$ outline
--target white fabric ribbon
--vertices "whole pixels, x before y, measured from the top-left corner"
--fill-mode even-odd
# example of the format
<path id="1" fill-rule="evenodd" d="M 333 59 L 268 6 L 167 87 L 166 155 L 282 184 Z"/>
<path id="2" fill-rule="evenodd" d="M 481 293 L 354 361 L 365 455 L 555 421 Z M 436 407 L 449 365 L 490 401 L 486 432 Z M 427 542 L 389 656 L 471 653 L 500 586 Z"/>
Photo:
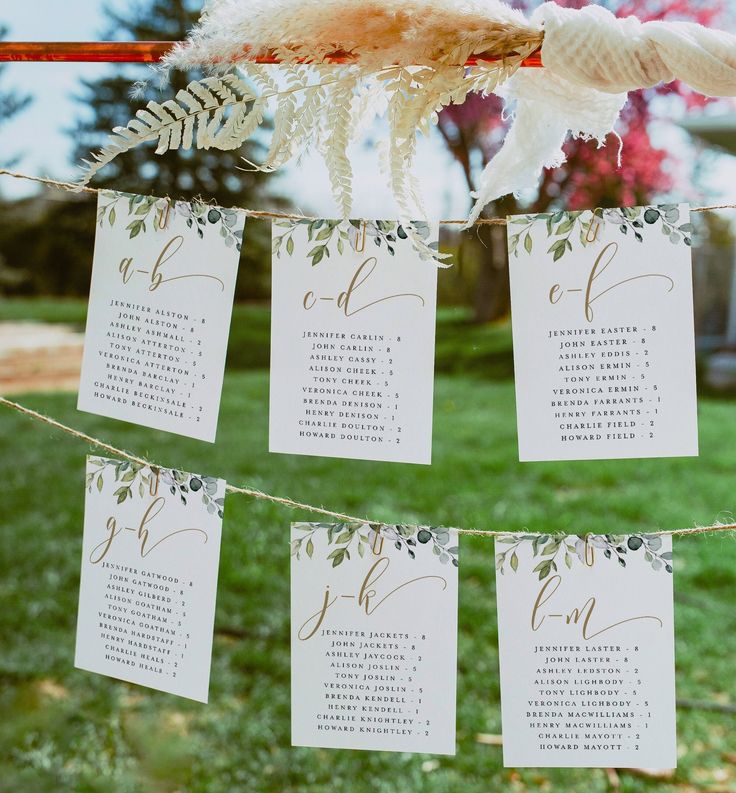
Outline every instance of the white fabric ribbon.
<path id="1" fill-rule="evenodd" d="M 537 185 L 543 167 L 559 167 L 565 160 L 562 146 L 569 132 L 577 138 L 596 139 L 602 147 L 626 101 L 628 91 L 680 79 L 699 92 L 711 96 L 736 96 L 736 36 L 689 22 L 641 22 L 635 17 L 618 18 L 606 9 L 593 4 L 580 9 L 562 8 L 553 2 L 546 2 L 535 11 L 531 21 L 545 29 L 541 54 L 544 68 L 520 70 L 497 90 L 509 104 L 515 103 L 514 120 L 501 149 L 488 163 L 481 176 L 469 224 L 476 220 L 485 205 L 501 196 Z"/>

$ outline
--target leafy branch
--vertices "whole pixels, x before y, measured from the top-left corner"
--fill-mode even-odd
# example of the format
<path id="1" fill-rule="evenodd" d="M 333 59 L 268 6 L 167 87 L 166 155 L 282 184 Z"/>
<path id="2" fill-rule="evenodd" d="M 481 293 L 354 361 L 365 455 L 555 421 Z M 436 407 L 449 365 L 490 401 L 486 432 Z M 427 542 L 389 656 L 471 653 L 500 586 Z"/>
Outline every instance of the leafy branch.
<path id="1" fill-rule="evenodd" d="M 198 494 L 209 515 L 217 513 L 221 519 L 224 513 L 224 496 L 217 496 L 219 480 L 213 477 L 207 477 L 171 469 L 151 467 L 131 461 L 118 461 L 97 457 L 88 457 L 89 463 L 94 469 L 86 474 L 86 489 L 91 494 L 95 488 L 98 493 L 102 493 L 105 479 L 108 474 L 112 475 L 114 484 L 119 485 L 112 494 L 119 504 L 135 497 L 144 498 L 146 494 L 156 490 L 156 478 L 159 478 L 158 487 L 164 486 L 185 505 L 193 494 Z"/>
<path id="2" fill-rule="evenodd" d="M 518 257 L 520 245 L 527 254 L 531 254 L 534 248 L 533 227 L 539 221 L 544 221 L 548 240 L 552 240 L 547 250 L 556 262 L 568 251 L 573 251 L 572 239 L 576 228 L 578 232 L 577 238 L 582 246 L 586 247 L 597 238 L 595 226 L 610 224 L 616 226 L 623 235 L 631 233 L 637 242 L 643 242 L 643 230 L 650 226 L 659 225 L 662 232 L 674 244 L 681 243 L 690 246 L 693 227 L 689 222 L 679 224 L 679 206 L 672 204 L 655 206 L 615 208 L 598 208 L 594 210 L 570 211 L 563 210 L 515 217 L 509 220 L 510 227 L 521 226 L 521 230 L 508 234 L 509 255 Z"/>
<path id="3" fill-rule="evenodd" d="M 384 246 L 391 256 L 395 255 L 397 245 L 400 241 L 409 239 L 409 233 L 400 222 L 380 220 L 360 220 L 296 219 L 292 220 L 276 220 L 273 224 L 274 228 L 286 229 L 283 234 L 272 236 L 272 254 L 279 259 L 283 250 L 291 257 L 295 251 L 294 233 L 299 227 L 306 226 L 307 232 L 307 241 L 315 243 L 306 254 L 312 261 L 312 266 L 316 266 L 325 258 L 329 258 L 331 254 L 331 243 L 336 240 L 335 248 L 341 256 L 347 248 L 357 251 L 371 240 L 376 247 Z M 412 230 L 423 241 L 429 237 L 430 231 L 429 224 L 424 221 L 412 221 Z M 434 241 L 427 244 L 427 248 L 435 252 L 438 244 Z M 431 258 L 424 251 L 418 250 L 421 259 Z"/>
<path id="4" fill-rule="evenodd" d="M 457 567 L 459 547 L 450 545 L 450 530 L 440 527 L 422 527 L 399 524 L 386 525 L 360 522 L 345 522 L 343 523 L 295 523 L 294 528 L 305 533 L 291 540 L 291 555 L 299 560 L 304 552 L 308 558 L 312 558 L 315 550 L 313 535 L 319 531 L 326 531 L 327 545 L 334 546 L 326 558 L 331 561 L 333 567 L 339 566 L 343 561 L 351 559 L 351 551 L 362 558 L 380 535 L 384 541 L 391 542 L 397 550 L 405 550 L 411 559 L 415 559 L 418 545 L 431 545 L 433 553 L 442 564 L 451 563 Z"/>
<path id="5" fill-rule="evenodd" d="M 86 162 L 79 186 L 87 185 L 97 172 L 117 157 L 144 143 L 156 142 L 156 155 L 183 148 L 236 150 L 260 130 L 268 110 L 273 110 L 273 130 L 268 151 L 262 164 L 245 161 L 249 169 L 270 172 L 315 147 L 325 160 L 335 200 L 343 218 L 349 218 L 352 203 L 353 177 L 348 147 L 377 116 L 386 115 L 390 132 L 379 161 L 399 205 L 401 225 L 416 249 L 437 262 L 445 257 L 427 243 L 410 218 L 425 216 L 417 180 L 412 171 L 419 135 L 427 135 L 443 107 L 461 104 L 472 91 L 485 96 L 517 70 L 525 57 L 538 45 L 538 37 L 526 38 L 501 60 L 465 68 L 455 59 L 476 50 L 468 43 L 420 67 L 362 65 L 358 62 L 338 67 L 325 64 L 313 53 L 309 64 L 285 63 L 280 67 L 283 83 L 277 83 L 263 66 L 242 62 L 223 73 L 192 82 L 164 102 L 151 101 L 123 126 L 115 126 L 105 145 Z"/>
<path id="6" fill-rule="evenodd" d="M 541 581 L 558 570 L 558 561 L 571 570 L 575 559 L 584 564 L 586 563 L 586 543 L 590 543 L 594 549 L 602 550 L 605 558 L 616 560 L 621 567 L 626 567 L 628 554 L 643 550 L 645 560 L 656 571 L 662 569 L 669 573 L 673 572 L 671 551 L 662 552 L 662 538 L 655 534 L 617 535 L 511 534 L 497 538 L 497 544 L 509 547 L 496 553 L 495 560 L 496 570 L 502 574 L 509 568 L 514 572 L 518 571 L 519 561 L 518 550 L 523 543 L 531 542 L 532 557 L 539 560 L 533 570 Z"/>
<path id="7" fill-rule="evenodd" d="M 213 206 L 200 201 L 171 201 L 167 198 L 161 198 L 104 190 L 101 195 L 110 200 L 106 203 L 100 202 L 97 213 L 97 224 L 101 229 L 107 220 L 109 227 L 114 227 L 120 210 L 120 203 L 124 204 L 129 222 L 125 229 L 129 231 L 129 238 L 133 239 L 141 232 L 146 233 L 146 222 L 150 222 L 154 230 L 163 229 L 167 225 L 169 213 L 173 212 L 186 219 L 186 225 L 190 228 L 195 228 L 200 239 L 204 237 L 206 228 L 219 228 L 219 234 L 227 246 L 241 250 L 243 235 L 242 224 L 239 224 L 240 214 L 237 210 Z"/>

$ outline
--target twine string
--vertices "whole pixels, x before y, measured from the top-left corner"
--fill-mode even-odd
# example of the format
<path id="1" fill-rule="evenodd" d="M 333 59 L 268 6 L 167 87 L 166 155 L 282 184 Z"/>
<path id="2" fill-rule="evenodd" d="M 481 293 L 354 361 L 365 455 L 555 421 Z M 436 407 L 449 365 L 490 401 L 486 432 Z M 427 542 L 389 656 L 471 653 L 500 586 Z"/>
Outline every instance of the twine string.
<path id="1" fill-rule="evenodd" d="M 155 468 L 161 467 L 130 452 L 123 450 L 25 406 L 0 396 L 0 404 L 86 442 L 91 446 L 104 450 L 118 457 L 142 465 Z M 384 521 L 377 521 L 359 517 L 300 502 L 290 498 L 273 495 L 257 489 L 226 484 L 226 492 L 245 495 L 293 509 L 297 509 L 349 522 L 371 523 L 384 526 Z M 25 180 L 68 191 L 98 194 L 100 189 L 88 187 L 80 187 L 73 183 L 42 177 L 34 176 L 0 168 L 0 175 Z M 648 534 L 662 536 L 680 536 L 736 530 L 736 523 L 724 524 L 719 523 L 714 525 L 648 532 Z M 299 214 L 247 209 L 233 207 L 252 217 L 303 220 L 314 220 L 316 217 Z M 513 533 L 506 530 L 489 530 L 449 527 L 450 531 L 470 536 L 493 537 Z M 705 211 L 736 208 L 736 204 L 722 204 L 699 207 L 691 207 L 691 211 L 701 212 Z M 478 218 L 473 225 L 506 225 L 506 218 Z M 467 219 L 441 219 L 440 225 L 466 225 Z"/>
<path id="2" fill-rule="evenodd" d="M 128 451 L 123 450 L 25 406 L 0 396 L 0 404 L 86 442 L 91 446 L 104 450 L 118 457 L 147 467 L 158 468 L 162 467 Z M 335 511 L 322 507 L 300 502 L 290 498 L 277 496 L 257 489 L 226 484 L 226 492 L 245 495 L 293 509 L 297 509 L 338 519 L 342 522 L 359 523 L 368 523 L 380 526 L 387 525 L 384 521 L 373 520 Z M 718 523 L 713 525 L 648 532 L 643 532 L 649 536 L 681 536 L 729 531 L 736 531 L 736 523 L 723 524 Z M 470 536 L 493 537 L 517 533 L 509 530 L 488 530 L 469 528 L 448 527 L 448 531 Z"/>
<path id="3" fill-rule="evenodd" d="M 96 194 L 105 190 L 88 187 L 81 187 L 77 184 L 43 177 L 34 176 L 6 169 L 0 169 L 0 176 L 8 176 L 12 178 L 30 181 L 70 192 L 81 192 Z M 249 217 L 291 220 L 316 220 L 318 217 L 294 213 L 287 213 L 264 210 L 256 210 L 239 207 L 232 207 L 230 209 L 242 211 Z M 701 212 L 725 209 L 736 209 L 736 203 L 712 205 L 698 207 L 690 207 L 691 212 Z M 472 225 L 507 225 L 506 218 L 478 218 Z M 467 224 L 467 219 L 442 219 L 438 221 L 442 225 L 459 225 L 463 226 Z"/>
<path id="4" fill-rule="evenodd" d="M 86 442 L 90 445 L 106 451 L 118 457 L 147 467 L 158 468 L 163 467 L 127 451 L 116 447 L 27 407 L 0 396 L 0 404 L 36 420 L 47 424 L 70 435 Z M 256 489 L 245 487 L 237 487 L 226 483 L 226 491 L 250 496 L 254 498 L 267 500 L 291 508 L 304 510 L 322 514 L 348 522 L 371 522 L 364 518 L 360 518 L 336 512 L 319 507 L 301 503 L 292 499 L 275 496 Z"/>

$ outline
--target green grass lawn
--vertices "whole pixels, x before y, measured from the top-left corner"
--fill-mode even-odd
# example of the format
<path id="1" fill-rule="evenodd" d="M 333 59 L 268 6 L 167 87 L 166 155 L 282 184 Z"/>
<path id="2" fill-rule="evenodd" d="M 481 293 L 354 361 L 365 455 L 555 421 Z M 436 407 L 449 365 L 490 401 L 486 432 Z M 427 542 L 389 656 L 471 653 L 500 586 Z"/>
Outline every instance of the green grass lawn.
<path id="1" fill-rule="evenodd" d="M 222 793 L 278 792 L 439 793 L 542 790 L 551 793 L 593 793 L 609 789 L 602 770 L 503 769 L 500 748 L 478 743 L 477 733 L 501 733 L 492 542 L 478 537 L 461 538 L 457 757 L 452 758 L 372 752 L 290 748 L 288 522 L 312 517 L 242 496 L 229 496 L 226 504 L 209 705 L 203 705 L 73 669 L 73 660 L 83 512 L 84 443 L 8 411 L 0 415 L 0 474 L 2 478 L 0 576 L 0 791 L 39 793 L 89 792 Z M 231 481 L 379 520 L 469 526 L 491 529 L 623 533 L 713 522 L 734 508 L 736 429 L 732 402 L 700 400 L 701 457 L 696 459 L 518 464 L 512 381 L 440 375 L 436 381 L 433 466 L 425 467 L 267 454 L 268 374 L 264 371 L 231 371 L 226 375 L 218 442 L 213 446 L 77 412 L 73 395 L 28 395 L 19 401 L 162 464 L 222 476 Z M 677 539 L 675 580 L 678 698 L 736 704 L 736 608 L 736 543 L 729 535 Z M 736 791 L 734 715 L 682 708 L 678 712 L 680 766 L 672 783 L 652 782 L 621 772 L 621 791 Z M 471 329 L 468 371 L 505 353 L 500 340 L 506 329 Z M 449 317 L 444 323 L 448 358 L 457 328 Z M 257 332 L 268 333 L 267 319 Z"/>

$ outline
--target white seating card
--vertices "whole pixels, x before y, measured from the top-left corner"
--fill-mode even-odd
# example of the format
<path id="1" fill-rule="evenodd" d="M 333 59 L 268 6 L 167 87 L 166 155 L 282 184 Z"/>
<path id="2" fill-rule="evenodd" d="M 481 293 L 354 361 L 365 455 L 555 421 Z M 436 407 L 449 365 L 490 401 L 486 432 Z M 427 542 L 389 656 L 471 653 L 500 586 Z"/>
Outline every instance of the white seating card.
<path id="1" fill-rule="evenodd" d="M 211 442 L 215 439 L 232 305 L 245 217 L 245 212 L 202 204 L 105 191 L 98 198 L 98 225 L 93 264 L 78 409 Z"/>
<path id="2" fill-rule="evenodd" d="M 671 537 L 592 535 L 587 542 L 578 536 L 508 535 L 496 540 L 496 575 L 504 766 L 675 768 L 676 764 L 674 634 Z"/>
<path id="3" fill-rule="evenodd" d="M 437 269 L 435 260 L 422 258 L 398 222 L 317 220 L 273 223 L 271 370 L 270 385 L 270 451 L 288 453 L 430 464 L 431 449 Z M 437 240 L 438 224 L 415 223 L 416 230 L 428 242 Z"/>
<path id="4" fill-rule="evenodd" d="M 298 523 L 292 525 L 291 567 L 292 745 L 305 746 L 455 754 L 455 714 L 458 572 L 456 534 L 450 530 L 412 526 L 383 526 L 378 534 L 370 524 L 320 524 Z"/>
<path id="5" fill-rule="evenodd" d="M 554 212 L 509 218 L 508 227 L 519 454 L 520 461 L 685 456 L 698 455 L 692 283 L 690 246 L 692 229 L 686 204 L 575 212 Z"/>
<path id="6" fill-rule="evenodd" d="M 225 484 L 223 480 L 166 469 L 154 469 L 125 461 L 87 457 L 85 514 L 75 667 L 205 702 L 208 692 Z"/>

